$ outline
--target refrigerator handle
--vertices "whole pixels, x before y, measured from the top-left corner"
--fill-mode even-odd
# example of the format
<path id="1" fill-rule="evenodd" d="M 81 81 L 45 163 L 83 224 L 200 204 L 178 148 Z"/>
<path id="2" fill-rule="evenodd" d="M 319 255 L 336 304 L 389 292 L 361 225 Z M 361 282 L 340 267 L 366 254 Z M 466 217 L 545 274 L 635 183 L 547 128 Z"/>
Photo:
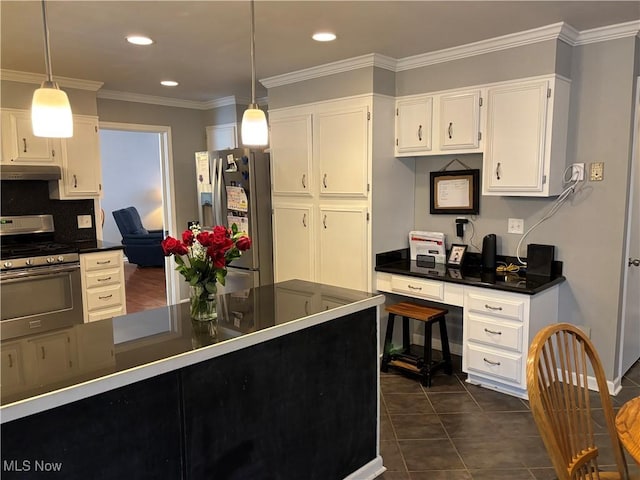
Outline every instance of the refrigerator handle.
<path id="1" fill-rule="evenodd" d="M 222 206 L 223 196 L 226 192 L 223 193 L 223 187 L 224 183 L 223 174 L 223 163 L 222 158 L 216 158 L 216 165 L 217 170 L 216 179 L 216 225 L 224 225 L 222 216 L 223 210 Z"/>

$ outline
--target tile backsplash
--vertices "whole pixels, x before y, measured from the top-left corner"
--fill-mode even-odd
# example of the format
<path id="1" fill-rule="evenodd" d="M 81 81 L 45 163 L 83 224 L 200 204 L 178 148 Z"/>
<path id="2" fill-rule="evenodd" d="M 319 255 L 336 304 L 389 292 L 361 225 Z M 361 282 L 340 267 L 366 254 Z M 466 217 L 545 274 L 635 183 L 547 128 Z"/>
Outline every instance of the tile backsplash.
<path id="1" fill-rule="evenodd" d="M 59 242 L 71 242 L 96 239 L 96 232 L 95 225 L 96 219 L 94 201 L 89 199 L 75 200 L 57 200 L 49 198 L 49 192 L 48 181 L 38 180 L 1 180 L 0 185 L 0 215 L 5 216 L 49 214 L 53 216 L 55 231 L 55 240 Z M 78 229 L 77 220 L 77 215 L 92 215 L 92 228 Z"/>

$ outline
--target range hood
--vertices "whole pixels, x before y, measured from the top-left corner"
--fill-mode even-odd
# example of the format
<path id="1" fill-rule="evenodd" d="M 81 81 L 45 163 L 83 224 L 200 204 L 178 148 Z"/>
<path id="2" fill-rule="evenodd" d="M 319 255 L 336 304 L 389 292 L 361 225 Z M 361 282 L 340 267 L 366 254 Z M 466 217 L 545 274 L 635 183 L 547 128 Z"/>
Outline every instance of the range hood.
<path id="1" fill-rule="evenodd" d="M 51 165 L 17 165 L 12 164 L 8 165 L 2 165 L 0 168 L 0 180 L 57 180 L 61 179 L 61 169 L 59 166 Z"/>

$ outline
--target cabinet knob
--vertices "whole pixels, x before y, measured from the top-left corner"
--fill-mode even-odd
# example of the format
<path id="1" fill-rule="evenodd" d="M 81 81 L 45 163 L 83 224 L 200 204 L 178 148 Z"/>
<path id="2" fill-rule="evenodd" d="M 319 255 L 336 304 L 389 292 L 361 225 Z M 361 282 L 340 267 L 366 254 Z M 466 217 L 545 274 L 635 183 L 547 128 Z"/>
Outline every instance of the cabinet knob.
<path id="1" fill-rule="evenodd" d="M 632 266 L 632 265 L 637 267 L 640 266 L 640 259 L 638 258 L 633 259 L 629 258 L 628 265 L 628 266 Z"/>

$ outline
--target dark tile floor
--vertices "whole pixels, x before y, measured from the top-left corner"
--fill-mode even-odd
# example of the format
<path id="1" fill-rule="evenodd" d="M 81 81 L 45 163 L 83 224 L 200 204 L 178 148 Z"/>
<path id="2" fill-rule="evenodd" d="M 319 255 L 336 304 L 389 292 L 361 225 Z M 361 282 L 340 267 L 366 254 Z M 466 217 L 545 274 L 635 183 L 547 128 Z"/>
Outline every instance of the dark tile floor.
<path id="1" fill-rule="evenodd" d="M 393 371 L 381 374 L 381 453 L 387 471 L 376 480 L 486 480 L 555 479 L 556 477 L 526 401 L 466 383 L 466 376 L 460 369 L 460 357 L 454 357 L 455 369 L 453 376 L 441 375 L 435 377 L 431 388 L 424 388 L 417 380 Z M 612 399 L 616 410 L 626 401 L 640 394 L 640 362 L 637 362 L 623 379 L 621 392 Z M 610 452 L 603 445 L 599 463 L 602 468 L 614 463 Z M 631 458 L 627 455 L 630 472 L 640 473 Z M 602 427 L 597 435 L 607 435 Z"/>

